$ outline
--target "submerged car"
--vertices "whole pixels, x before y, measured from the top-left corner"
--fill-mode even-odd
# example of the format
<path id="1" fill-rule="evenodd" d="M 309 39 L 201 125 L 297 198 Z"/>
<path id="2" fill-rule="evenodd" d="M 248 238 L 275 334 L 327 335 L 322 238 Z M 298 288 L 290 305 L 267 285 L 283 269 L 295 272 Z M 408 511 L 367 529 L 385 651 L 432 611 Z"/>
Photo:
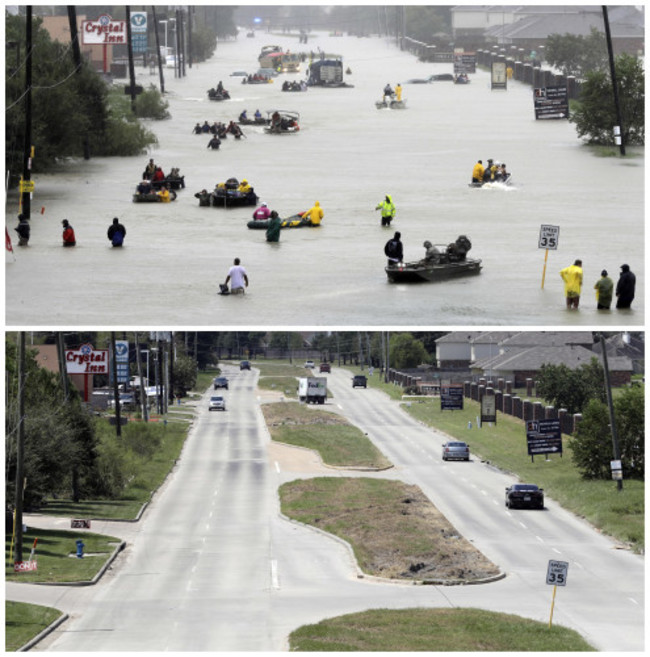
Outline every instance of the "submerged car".
<path id="1" fill-rule="evenodd" d="M 460 441 L 448 441 L 442 445 L 442 460 L 445 461 L 451 459 L 459 459 L 469 461 L 470 457 L 469 445 L 467 443 Z"/>
<path id="2" fill-rule="evenodd" d="M 221 410 L 226 411 L 226 405 L 224 397 L 220 396 L 211 396 L 209 403 L 209 411 L 216 410 Z"/>
<path id="3" fill-rule="evenodd" d="M 228 379 L 225 377 L 215 377 L 213 383 L 214 388 L 215 390 L 221 388 L 229 389 L 228 388 Z"/>
<path id="4" fill-rule="evenodd" d="M 543 490 L 534 484 L 525 484 L 521 483 L 511 485 L 505 489 L 505 504 L 506 508 L 524 507 L 544 509 L 544 495 Z"/>

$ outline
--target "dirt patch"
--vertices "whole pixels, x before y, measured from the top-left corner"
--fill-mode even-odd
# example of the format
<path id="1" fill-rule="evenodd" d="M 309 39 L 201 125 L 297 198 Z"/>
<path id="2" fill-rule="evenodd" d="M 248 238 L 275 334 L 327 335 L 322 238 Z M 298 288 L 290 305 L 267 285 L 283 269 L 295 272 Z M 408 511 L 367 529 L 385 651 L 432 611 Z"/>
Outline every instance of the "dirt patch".
<path id="1" fill-rule="evenodd" d="M 499 568 L 490 561 L 457 531 L 418 488 L 398 481 L 362 478 L 320 478 L 287 483 L 281 487 L 282 508 L 287 515 L 344 538 L 351 544 L 362 571 L 372 575 L 397 579 L 451 582 L 469 582 L 495 577 L 500 573 Z"/>

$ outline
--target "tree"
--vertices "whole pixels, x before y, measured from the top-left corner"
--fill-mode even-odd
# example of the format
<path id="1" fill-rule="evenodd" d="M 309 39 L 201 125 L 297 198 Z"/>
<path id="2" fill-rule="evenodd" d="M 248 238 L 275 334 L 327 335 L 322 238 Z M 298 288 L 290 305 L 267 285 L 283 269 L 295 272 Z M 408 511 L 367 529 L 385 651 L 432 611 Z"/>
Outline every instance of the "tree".
<path id="1" fill-rule="evenodd" d="M 209 27 L 202 23 L 193 23 L 192 36 L 192 59 L 199 62 L 204 61 L 211 57 L 217 47 L 217 34 Z"/>
<path id="2" fill-rule="evenodd" d="M 570 414 L 582 412 L 589 399 L 595 399 L 604 403 L 605 399 L 604 380 L 604 370 L 596 358 L 592 358 L 591 362 L 572 370 L 564 364 L 556 365 L 545 364 L 541 368 L 537 378 L 537 393 L 548 403 L 558 408 L 565 408 Z"/>
<path id="3" fill-rule="evenodd" d="M 184 355 L 179 355 L 174 362 L 174 383 L 173 381 L 174 395 L 184 397 L 187 393 L 187 391 L 193 389 L 196 383 L 198 369 L 196 361 L 192 358 Z"/>
<path id="4" fill-rule="evenodd" d="M 429 356 L 421 342 L 415 339 L 411 333 L 402 333 L 391 336 L 390 341 L 390 366 L 396 368 L 410 368 L 415 367 L 423 363 L 428 362 Z"/>
<path id="5" fill-rule="evenodd" d="M 561 70 L 565 76 L 574 76 L 581 79 L 590 71 L 601 71 L 606 69 L 608 64 L 606 40 L 603 33 L 592 27 L 590 35 L 586 37 L 568 33 L 563 35 L 557 34 L 550 34 L 546 42 L 545 58 L 548 63 Z"/>
<path id="6" fill-rule="evenodd" d="M 24 421 L 25 478 L 27 482 L 24 498 L 26 508 L 38 505 L 49 494 L 67 492 L 77 499 L 91 495 L 95 486 L 96 437 L 91 417 L 83 405 L 76 391 L 71 390 L 69 399 L 64 404 L 59 375 L 39 367 L 33 350 L 26 355 L 25 412 L 23 419 L 18 417 L 17 362 L 17 347 L 11 340 L 6 340 L 7 400 L 5 423 L 6 498 L 10 501 L 14 496 L 16 457 L 16 438 L 20 421 Z"/>
<path id="7" fill-rule="evenodd" d="M 599 400 L 591 399 L 583 410 L 583 417 L 571 442 L 572 458 L 584 478 L 591 479 L 607 479 L 611 478 L 610 463 L 614 456 L 609 414 L 607 406 Z M 640 387 L 636 386 L 627 389 L 614 400 L 614 413 L 617 429 L 618 442 L 623 469 L 624 478 L 644 479 L 644 390 Z"/>
<path id="8" fill-rule="evenodd" d="M 585 137 L 588 144 L 615 145 L 613 127 L 618 124 L 611 78 L 607 71 L 594 71 L 587 74 L 578 101 L 572 103 L 572 114 L 569 120 L 574 123 L 579 137 Z M 626 145 L 644 145 L 645 112 L 644 91 L 645 79 L 643 62 L 629 55 L 624 54 L 615 58 L 615 64 L 623 126 L 623 140 Z"/>

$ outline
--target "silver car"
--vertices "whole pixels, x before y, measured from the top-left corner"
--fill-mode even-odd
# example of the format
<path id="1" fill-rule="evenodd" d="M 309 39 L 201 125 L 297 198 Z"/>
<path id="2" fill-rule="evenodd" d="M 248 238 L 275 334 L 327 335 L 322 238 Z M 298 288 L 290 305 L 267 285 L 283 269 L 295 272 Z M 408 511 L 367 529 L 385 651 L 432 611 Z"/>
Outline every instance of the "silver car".
<path id="1" fill-rule="evenodd" d="M 459 441 L 449 441 L 444 443 L 442 449 L 442 460 L 445 461 L 451 459 L 459 459 L 469 461 L 470 457 L 469 445 L 467 443 Z"/>
<path id="2" fill-rule="evenodd" d="M 225 400 L 223 396 L 211 396 L 209 403 L 209 411 L 216 410 L 221 410 L 226 411 L 226 405 Z"/>

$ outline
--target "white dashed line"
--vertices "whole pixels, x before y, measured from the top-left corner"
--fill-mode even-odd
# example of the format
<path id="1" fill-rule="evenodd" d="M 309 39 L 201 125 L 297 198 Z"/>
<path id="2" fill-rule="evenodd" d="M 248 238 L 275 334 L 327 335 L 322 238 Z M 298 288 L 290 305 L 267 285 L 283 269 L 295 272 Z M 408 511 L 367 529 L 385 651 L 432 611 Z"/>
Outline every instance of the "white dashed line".
<path id="1" fill-rule="evenodd" d="M 280 466 L 278 461 L 275 461 L 275 468 L 277 473 L 279 474 L 280 472 Z"/>
<path id="2" fill-rule="evenodd" d="M 271 570 L 271 585 L 273 589 L 280 589 L 279 582 L 278 574 L 277 561 L 276 560 L 271 560 L 270 564 Z"/>
<path id="3" fill-rule="evenodd" d="M 558 554 L 562 554 L 561 551 L 555 548 L 552 548 L 553 551 Z"/>

